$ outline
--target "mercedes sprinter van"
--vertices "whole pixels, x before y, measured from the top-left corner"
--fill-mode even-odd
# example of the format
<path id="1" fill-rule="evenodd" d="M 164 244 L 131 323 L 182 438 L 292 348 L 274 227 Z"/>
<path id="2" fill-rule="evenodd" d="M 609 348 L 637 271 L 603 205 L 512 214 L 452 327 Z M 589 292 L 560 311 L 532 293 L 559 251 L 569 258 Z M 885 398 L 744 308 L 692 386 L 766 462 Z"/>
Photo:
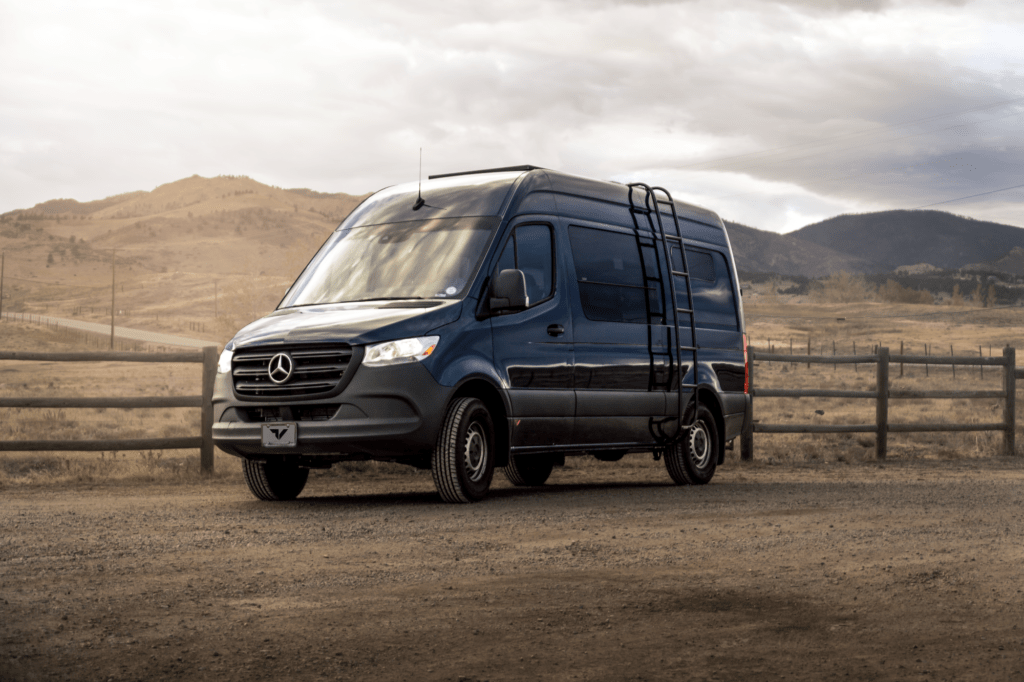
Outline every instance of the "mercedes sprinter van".
<path id="1" fill-rule="evenodd" d="M 294 282 L 275 311 L 239 331 L 221 354 L 214 394 L 214 441 L 223 451 L 241 458 L 250 492 L 264 501 L 293 499 L 302 491 L 310 470 L 357 459 L 398 462 L 429 470 L 444 501 L 469 503 L 486 497 L 497 466 L 514 485 L 541 486 L 566 456 L 587 455 L 613 462 L 632 452 L 654 452 L 677 484 L 708 484 L 749 412 L 743 308 L 732 249 L 722 221 L 713 212 L 677 201 L 663 188 L 598 181 L 528 166 L 429 177 L 427 181 L 389 187 L 369 196 L 345 219 Z"/>

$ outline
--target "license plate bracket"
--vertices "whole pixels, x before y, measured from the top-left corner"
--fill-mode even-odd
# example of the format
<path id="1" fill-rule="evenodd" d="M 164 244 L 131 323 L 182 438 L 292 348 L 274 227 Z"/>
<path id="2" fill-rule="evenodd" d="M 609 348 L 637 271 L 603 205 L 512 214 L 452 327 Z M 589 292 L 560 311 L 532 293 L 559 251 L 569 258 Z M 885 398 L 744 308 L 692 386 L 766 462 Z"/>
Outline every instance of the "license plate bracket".
<path id="1" fill-rule="evenodd" d="M 297 440 L 297 434 L 298 428 L 296 422 L 271 422 L 262 424 L 262 443 L 264 447 L 273 448 L 280 448 L 295 447 Z"/>

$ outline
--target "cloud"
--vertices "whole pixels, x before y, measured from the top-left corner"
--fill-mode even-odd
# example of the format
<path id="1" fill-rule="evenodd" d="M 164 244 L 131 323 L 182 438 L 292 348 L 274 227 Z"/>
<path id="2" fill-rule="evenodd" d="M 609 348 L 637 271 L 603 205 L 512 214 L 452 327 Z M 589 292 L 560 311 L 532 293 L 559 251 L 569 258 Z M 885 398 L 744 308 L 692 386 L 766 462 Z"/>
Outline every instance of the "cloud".
<path id="1" fill-rule="evenodd" d="M 660 172 L 651 182 L 697 182 L 694 197 L 721 198 L 721 210 L 758 227 L 787 231 L 806 215 L 855 207 L 907 207 L 1011 185 L 1024 159 L 1020 137 L 1024 84 L 1024 56 L 1016 38 L 1024 27 L 1024 9 L 1009 1 L 964 2 L 695 0 L 676 2 L 601 2 L 524 0 L 511 11 L 506 3 L 455 1 L 446 4 L 189 0 L 171 5 L 119 2 L 79 3 L 44 0 L 0 6 L 0 183 L 0 212 L 63 195 L 86 200 L 156 185 L 190 175 L 245 174 L 271 184 L 360 193 L 415 178 L 422 146 L 425 174 L 528 163 L 604 178 Z M 1000 197 L 955 206 L 963 211 L 984 210 L 1020 224 L 1018 204 Z"/>

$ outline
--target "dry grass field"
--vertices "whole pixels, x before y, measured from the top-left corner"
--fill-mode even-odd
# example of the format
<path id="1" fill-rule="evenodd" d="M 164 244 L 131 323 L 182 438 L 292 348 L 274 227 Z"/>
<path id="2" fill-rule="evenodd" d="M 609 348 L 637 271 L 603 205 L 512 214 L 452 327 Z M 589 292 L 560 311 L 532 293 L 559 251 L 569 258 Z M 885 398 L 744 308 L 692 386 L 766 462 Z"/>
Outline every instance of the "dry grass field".
<path id="1" fill-rule="evenodd" d="M 747 327 L 752 347 L 757 351 L 806 355 L 809 341 L 812 355 L 872 355 L 878 346 L 888 347 L 891 354 L 950 356 L 951 347 L 955 356 L 1000 356 L 1005 345 L 1024 349 L 1024 308 L 987 308 L 882 303 L 871 301 L 852 303 L 823 303 L 802 297 L 761 295 L 745 297 Z M 863 461 L 875 458 L 873 434 L 755 434 L 755 455 L 778 461 Z M 875 400 L 840 398 L 758 398 L 755 402 L 755 418 L 766 424 L 874 424 Z M 757 362 L 755 369 L 755 386 L 766 388 L 818 388 L 873 391 L 876 385 L 876 365 L 829 365 L 800 363 L 798 356 L 793 363 Z M 955 459 L 999 455 L 1003 435 L 998 432 L 889 434 L 889 457 Z M 953 367 L 890 364 L 890 385 L 895 390 L 1001 390 L 1002 368 Z M 1003 405 L 1001 400 L 890 400 L 889 423 L 988 423 L 1001 421 Z M 1018 399 L 1018 427 L 1024 415 Z M 1017 366 L 1024 366 L 1019 350 Z"/>

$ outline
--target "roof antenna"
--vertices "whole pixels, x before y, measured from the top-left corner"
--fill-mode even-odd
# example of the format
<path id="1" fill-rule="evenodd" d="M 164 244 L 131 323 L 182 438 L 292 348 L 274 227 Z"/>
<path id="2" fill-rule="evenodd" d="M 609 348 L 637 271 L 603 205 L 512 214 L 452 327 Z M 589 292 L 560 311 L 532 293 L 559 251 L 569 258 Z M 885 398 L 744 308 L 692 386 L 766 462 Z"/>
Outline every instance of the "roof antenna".
<path id="1" fill-rule="evenodd" d="M 421 191 L 422 181 L 422 146 L 419 153 L 420 157 L 419 164 L 419 173 L 418 196 L 412 210 L 417 211 L 425 205 L 425 201 L 422 197 Z"/>

